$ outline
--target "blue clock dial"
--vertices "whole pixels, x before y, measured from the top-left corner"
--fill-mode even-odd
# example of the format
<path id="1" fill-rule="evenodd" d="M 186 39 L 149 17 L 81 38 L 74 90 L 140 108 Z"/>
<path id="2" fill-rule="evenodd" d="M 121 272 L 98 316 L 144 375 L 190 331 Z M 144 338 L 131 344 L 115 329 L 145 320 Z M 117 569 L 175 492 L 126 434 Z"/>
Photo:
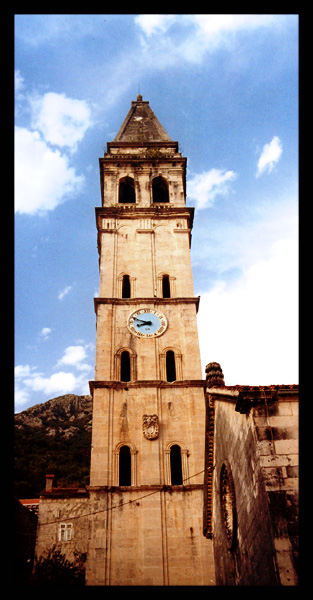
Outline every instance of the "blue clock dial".
<path id="1" fill-rule="evenodd" d="M 132 333 L 138 337 L 156 337 L 162 334 L 166 330 L 167 326 L 167 321 L 164 315 L 160 311 L 153 309 L 139 309 L 130 315 L 128 322 L 128 327 Z"/>

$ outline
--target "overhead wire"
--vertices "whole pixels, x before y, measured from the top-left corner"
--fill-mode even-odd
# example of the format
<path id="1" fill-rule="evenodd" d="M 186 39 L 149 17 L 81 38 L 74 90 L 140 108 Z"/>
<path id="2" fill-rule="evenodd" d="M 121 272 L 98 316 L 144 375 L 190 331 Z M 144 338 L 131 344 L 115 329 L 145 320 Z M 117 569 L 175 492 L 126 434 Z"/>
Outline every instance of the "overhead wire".
<path id="1" fill-rule="evenodd" d="M 90 512 L 82 515 L 78 515 L 70 517 L 64 517 L 54 520 L 37 524 L 41 527 L 46 525 L 50 525 L 62 522 L 77 520 L 101 513 L 108 512 L 117 508 L 120 508 L 129 504 L 132 504 L 137 502 L 162 491 L 166 491 L 172 486 L 164 484 L 165 485 L 142 496 L 139 496 L 126 502 L 121 503 L 95 511 Z M 183 483 L 194 477 L 203 473 L 207 470 L 211 470 L 215 467 L 209 467 L 198 472 L 184 479 Z"/>

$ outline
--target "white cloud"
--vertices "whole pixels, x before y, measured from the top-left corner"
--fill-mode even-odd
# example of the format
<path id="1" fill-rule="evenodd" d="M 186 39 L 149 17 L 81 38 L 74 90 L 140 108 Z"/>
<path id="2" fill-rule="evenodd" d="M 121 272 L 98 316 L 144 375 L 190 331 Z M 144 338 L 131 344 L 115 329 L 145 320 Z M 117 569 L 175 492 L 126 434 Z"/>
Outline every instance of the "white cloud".
<path id="1" fill-rule="evenodd" d="M 51 145 L 65 148 L 72 153 L 76 151 L 78 142 L 82 140 L 88 128 L 92 125 L 90 108 L 85 101 L 69 98 L 64 94 L 49 92 L 43 95 L 30 95 L 25 92 L 25 82 L 19 70 L 15 72 L 17 113 L 31 109 L 31 122 L 29 128 L 16 126 L 15 131 L 15 212 L 22 214 L 41 214 L 54 209 L 66 200 L 69 195 L 76 193 L 81 189 L 85 180 L 84 176 L 77 174 L 74 168 L 70 166 L 69 156 Z M 18 104 L 23 99 L 23 103 Z"/>
<path id="2" fill-rule="evenodd" d="M 274 15 L 258 14 L 211 14 L 195 14 L 193 15 L 184 15 L 189 22 L 196 24 L 200 31 L 207 36 L 211 37 L 219 35 L 226 32 L 243 30 L 244 29 L 252 29 L 272 25 Z"/>
<path id="3" fill-rule="evenodd" d="M 270 173 L 275 165 L 280 159 L 283 150 L 281 140 L 276 136 L 274 136 L 270 143 L 264 145 L 261 155 L 258 162 L 256 175 L 257 177 L 266 172 Z"/>
<path id="4" fill-rule="evenodd" d="M 17 365 L 14 370 L 15 378 L 22 378 L 30 375 L 31 374 L 31 370 L 29 365 Z"/>
<path id="5" fill-rule="evenodd" d="M 174 22 L 181 25 L 191 25 L 195 27 L 197 32 L 199 32 L 211 39 L 214 36 L 218 36 L 223 33 L 231 31 L 236 31 L 244 29 L 253 29 L 271 25 L 273 22 L 274 15 L 258 14 L 246 14 L 185 14 L 181 15 L 169 14 L 141 14 L 135 17 L 135 22 L 148 37 L 155 33 L 165 33 Z"/>
<path id="6" fill-rule="evenodd" d="M 199 335 L 203 370 L 207 363 L 215 361 L 220 363 L 224 373 L 226 385 L 246 384 L 253 385 L 288 384 L 298 383 L 298 288 L 296 283 L 298 279 L 298 245 L 296 236 L 282 238 L 272 244 L 270 256 L 265 260 L 259 260 L 243 271 L 242 275 L 235 281 L 229 283 L 225 280 L 221 280 L 208 292 L 202 294 L 198 319 Z"/>
<path id="7" fill-rule="evenodd" d="M 71 393 L 76 389 L 77 383 L 77 378 L 71 373 L 60 371 L 53 374 L 49 377 L 46 377 L 39 374 L 35 375 L 33 374 L 32 378 L 24 380 L 24 385 L 28 386 L 31 390 L 43 392 L 46 395 Z"/>
<path id="8" fill-rule="evenodd" d="M 24 79 L 21 75 L 20 71 L 16 69 L 14 74 L 15 76 L 15 93 L 18 94 L 23 90 L 24 86 Z"/>
<path id="9" fill-rule="evenodd" d="M 68 158 L 57 150 L 52 150 L 41 138 L 38 131 L 30 131 L 24 128 L 16 127 L 15 132 L 15 212 L 22 214 L 40 214 L 53 209 L 64 201 L 68 195 L 78 191 L 83 186 L 84 176 L 77 176 L 74 168 L 70 167 Z"/>
<path id="10" fill-rule="evenodd" d="M 68 346 L 65 350 L 64 354 L 60 360 L 58 361 L 57 366 L 66 365 L 70 365 L 75 367 L 79 370 L 83 371 L 84 370 L 88 370 L 92 367 L 83 362 L 87 356 L 86 348 L 89 346 L 83 346 L 80 345 L 76 346 Z"/>
<path id="11" fill-rule="evenodd" d="M 33 129 L 39 130 L 42 134 L 47 142 L 61 147 L 66 146 L 72 150 L 76 150 L 77 143 L 83 139 L 86 131 L 91 125 L 91 115 L 89 107 L 85 101 L 69 98 L 64 94 L 58 94 L 53 92 L 49 92 L 44 95 L 30 98 L 30 103 L 32 111 L 31 124 Z"/>
<path id="12" fill-rule="evenodd" d="M 30 396 L 29 392 L 25 389 L 20 388 L 18 384 L 15 387 L 14 395 L 15 399 L 15 406 L 17 407 L 21 407 L 28 403 L 30 398 Z"/>
<path id="13" fill-rule="evenodd" d="M 46 327 L 44 329 L 43 327 L 40 333 L 40 336 L 45 340 L 49 338 L 49 337 L 52 332 L 52 330 L 50 328 Z"/>
<path id="14" fill-rule="evenodd" d="M 90 393 L 88 381 L 88 375 L 94 368 L 85 361 L 88 359 L 88 351 L 93 350 L 93 344 L 85 344 L 81 343 L 67 347 L 64 351 L 63 355 L 57 362 L 54 368 L 55 372 L 51 374 L 46 374 L 38 371 L 36 367 L 31 367 L 28 365 L 17 365 L 15 368 L 15 405 L 17 409 L 26 404 L 30 404 L 36 393 L 51 398 L 55 395 L 63 395 L 69 393 L 75 393 L 81 395 Z"/>
<path id="15" fill-rule="evenodd" d="M 221 14 L 199 14 L 157 15 L 143 14 L 135 17 L 135 22 L 143 34 L 142 45 L 147 52 L 146 57 L 146 65 L 148 66 L 150 55 L 153 60 L 153 65 L 163 68 L 183 60 L 198 64 L 203 60 L 205 53 L 214 51 L 221 46 L 230 47 L 235 35 L 242 31 L 254 31 L 258 29 L 277 25 L 285 19 L 285 15 L 257 14 L 246 15 L 238 14 L 233 15 Z M 172 26 L 171 36 L 169 30 Z"/>
<path id="16" fill-rule="evenodd" d="M 58 297 L 59 300 L 63 300 L 63 299 L 71 290 L 73 286 L 66 286 L 64 289 L 59 292 Z"/>
<path id="17" fill-rule="evenodd" d="M 198 209 L 203 209 L 213 205 L 216 195 L 228 195 L 230 188 L 228 184 L 236 178 L 236 172 L 212 168 L 211 170 L 200 174 L 195 174 L 192 178 L 187 180 L 187 192 L 188 200 L 192 200 L 195 202 Z"/>
<path id="18" fill-rule="evenodd" d="M 164 33 L 177 17 L 177 15 L 163 14 L 142 14 L 135 17 L 135 23 L 140 26 L 143 31 L 148 37 L 152 34 L 156 32 L 160 33 Z"/>

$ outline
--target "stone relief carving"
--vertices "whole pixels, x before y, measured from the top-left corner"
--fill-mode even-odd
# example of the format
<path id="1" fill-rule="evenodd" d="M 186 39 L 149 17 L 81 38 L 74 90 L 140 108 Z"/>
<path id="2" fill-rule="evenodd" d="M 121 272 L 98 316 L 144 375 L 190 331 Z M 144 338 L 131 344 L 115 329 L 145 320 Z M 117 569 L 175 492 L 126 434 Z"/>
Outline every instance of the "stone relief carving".
<path id="1" fill-rule="evenodd" d="M 143 434 L 145 438 L 150 440 L 155 439 L 158 437 L 159 431 L 159 422 L 158 417 L 156 414 L 150 415 L 145 414 L 144 416 L 143 414 L 142 420 Z"/>

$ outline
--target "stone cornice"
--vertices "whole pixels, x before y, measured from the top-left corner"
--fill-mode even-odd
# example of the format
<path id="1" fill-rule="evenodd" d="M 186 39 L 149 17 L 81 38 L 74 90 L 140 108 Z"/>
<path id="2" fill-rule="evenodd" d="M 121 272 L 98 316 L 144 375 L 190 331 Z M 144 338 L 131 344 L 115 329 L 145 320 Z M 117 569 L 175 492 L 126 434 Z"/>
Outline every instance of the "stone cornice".
<path id="1" fill-rule="evenodd" d="M 216 400 L 220 400 L 226 402 L 230 402 L 235 404 L 235 411 L 241 414 L 247 414 L 251 408 L 261 404 L 269 404 L 276 401 L 290 401 L 290 398 L 298 399 L 299 390 L 297 385 L 273 385 L 271 386 L 235 386 L 215 388 L 205 388 L 206 395 L 211 397 Z"/>
<path id="2" fill-rule="evenodd" d="M 86 486 L 86 489 L 90 492 L 112 492 L 110 493 L 119 492 L 137 492 L 135 493 L 146 491 L 154 492 L 161 491 L 170 492 L 174 491 L 181 492 L 194 490 L 199 489 L 203 489 L 203 483 L 199 484 L 191 484 L 175 485 L 151 484 L 136 486 Z M 117 504 L 116 508 L 119 506 Z"/>
<path id="3" fill-rule="evenodd" d="M 125 218 L 129 219 L 146 218 L 167 219 L 171 218 L 186 217 L 190 220 L 189 227 L 192 228 L 192 226 L 194 215 L 194 207 L 189 207 L 185 206 L 179 207 L 173 206 L 166 204 L 168 205 L 153 205 L 146 207 L 141 207 L 137 205 L 120 205 L 96 207 L 95 210 L 97 223 L 98 221 L 98 217 L 113 218 Z"/>
<path id="4" fill-rule="evenodd" d="M 120 298 L 116 298 L 98 297 L 94 298 L 94 303 L 95 311 L 97 314 L 97 309 L 100 304 L 123 305 L 134 305 L 147 304 L 162 305 L 175 304 L 173 305 L 182 304 L 196 304 L 196 311 L 198 312 L 200 300 L 200 296 L 196 297 L 186 297 L 164 298 L 153 297 L 145 298 L 147 297 L 127 298 L 128 299 Z"/>
<path id="5" fill-rule="evenodd" d="M 143 387 L 168 388 L 178 387 L 181 388 L 186 388 L 195 387 L 204 389 L 205 385 L 205 380 L 185 380 L 170 382 L 165 381 L 161 380 L 138 380 L 125 382 L 110 380 L 93 380 L 89 381 L 89 385 L 91 393 L 92 394 L 93 389 L 100 388 L 118 389 L 139 388 Z"/>
<path id="6" fill-rule="evenodd" d="M 117 141 L 107 142 L 107 150 L 109 154 L 112 148 L 128 148 L 132 147 L 139 148 L 159 148 L 163 147 L 168 148 L 174 148 L 177 153 L 178 147 L 178 141 L 160 140 L 162 141 L 133 141 L 125 142 L 127 141 L 119 142 Z M 113 155 L 114 157 L 119 155 Z M 102 160 L 104 159 L 99 159 Z"/>

